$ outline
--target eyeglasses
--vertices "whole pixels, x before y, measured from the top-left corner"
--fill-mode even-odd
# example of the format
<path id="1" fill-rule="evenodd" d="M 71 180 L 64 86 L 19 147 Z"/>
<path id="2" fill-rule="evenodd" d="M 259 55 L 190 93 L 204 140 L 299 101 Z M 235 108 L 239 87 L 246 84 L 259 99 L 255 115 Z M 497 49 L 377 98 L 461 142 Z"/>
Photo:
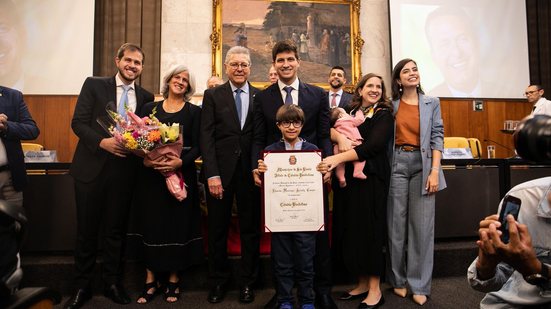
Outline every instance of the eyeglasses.
<path id="1" fill-rule="evenodd" d="M 532 91 L 527 91 L 524 93 L 524 97 L 525 95 L 526 97 L 533 94 L 534 93 L 538 92 L 540 90 L 536 90 Z"/>
<path id="2" fill-rule="evenodd" d="M 250 67 L 250 64 L 248 63 L 229 63 L 228 65 L 233 69 L 235 70 L 239 68 L 246 69 Z"/>
<path id="3" fill-rule="evenodd" d="M 288 128 L 292 125 L 294 126 L 292 127 L 298 128 L 302 127 L 303 124 L 302 121 L 283 121 L 278 124 L 282 125 L 284 128 Z"/>

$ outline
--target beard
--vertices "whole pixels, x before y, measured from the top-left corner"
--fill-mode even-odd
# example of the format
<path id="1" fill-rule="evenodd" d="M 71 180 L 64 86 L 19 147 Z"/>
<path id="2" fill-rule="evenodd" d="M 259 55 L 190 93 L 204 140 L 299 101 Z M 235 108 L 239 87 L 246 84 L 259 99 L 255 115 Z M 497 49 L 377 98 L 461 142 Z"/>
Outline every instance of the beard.
<path id="1" fill-rule="evenodd" d="M 339 80 L 335 80 L 330 83 L 330 87 L 333 89 L 338 89 L 342 87 L 343 85 L 343 83 Z"/>

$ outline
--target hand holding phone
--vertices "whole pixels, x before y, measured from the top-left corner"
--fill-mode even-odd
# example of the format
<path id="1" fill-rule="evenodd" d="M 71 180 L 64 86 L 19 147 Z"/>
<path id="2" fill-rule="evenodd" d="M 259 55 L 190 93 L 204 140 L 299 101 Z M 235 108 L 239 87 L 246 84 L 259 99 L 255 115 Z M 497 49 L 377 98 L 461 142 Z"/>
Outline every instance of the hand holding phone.
<path id="1" fill-rule="evenodd" d="M 500 230 L 502 232 L 501 239 L 504 243 L 509 243 L 509 228 L 507 219 L 507 215 L 510 214 L 518 221 L 518 216 L 520 211 L 521 203 L 520 199 L 510 195 L 507 195 L 504 199 L 502 205 L 499 218 L 499 222 L 501 223 Z"/>

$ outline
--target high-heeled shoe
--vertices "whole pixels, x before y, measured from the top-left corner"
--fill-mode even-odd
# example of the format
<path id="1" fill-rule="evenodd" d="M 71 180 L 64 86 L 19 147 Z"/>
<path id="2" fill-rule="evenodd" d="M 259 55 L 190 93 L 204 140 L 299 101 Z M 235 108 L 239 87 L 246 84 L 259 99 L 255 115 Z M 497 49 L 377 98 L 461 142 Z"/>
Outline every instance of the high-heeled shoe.
<path id="1" fill-rule="evenodd" d="M 179 288 L 180 286 L 179 282 L 170 282 L 170 280 L 167 284 L 164 294 L 165 301 L 170 302 L 168 303 L 173 303 L 179 300 L 180 296 L 180 290 Z M 173 301 L 169 301 L 168 299 L 170 298 L 175 298 L 175 300 Z"/>
<path id="2" fill-rule="evenodd" d="M 421 306 L 423 306 L 428 301 L 428 297 L 425 295 L 418 294 L 414 294 L 412 297 L 413 301 L 417 304 Z"/>
<path id="3" fill-rule="evenodd" d="M 393 293 L 398 296 L 403 298 L 407 296 L 407 289 L 405 288 L 393 288 Z"/>
<path id="4" fill-rule="evenodd" d="M 384 296 L 381 293 L 381 297 L 377 303 L 373 305 L 368 305 L 367 303 L 361 302 L 358 307 L 358 309 L 375 309 L 381 307 L 385 302 Z"/>
<path id="5" fill-rule="evenodd" d="M 340 295 L 338 299 L 341 300 L 353 300 L 367 297 L 368 292 L 367 291 L 362 293 L 354 295 L 350 294 L 350 292 L 344 292 Z"/>
<path id="6" fill-rule="evenodd" d="M 158 282 L 154 281 L 145 284 L 141 293 L 136 302 L 140 304 L 144 304 L 148 303 L 152 300 L 153 300 L 156 295 L 158 291 Z M 144 298 L 145 302 L 139 302 L 140 299 Z M 152 293 L 149 292 L 153 289 Z"/>

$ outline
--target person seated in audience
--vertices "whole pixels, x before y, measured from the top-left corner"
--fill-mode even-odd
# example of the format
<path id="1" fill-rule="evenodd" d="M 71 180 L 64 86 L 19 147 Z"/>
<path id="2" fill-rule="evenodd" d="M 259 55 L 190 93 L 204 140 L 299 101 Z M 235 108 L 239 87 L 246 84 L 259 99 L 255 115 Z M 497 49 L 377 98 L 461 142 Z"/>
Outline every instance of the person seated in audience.
<path id="1" fill-rule="evenodd" d="M 551 177 L 546 177 L 519 184 L 506 193 L 522 200 L 517 223 L 512 215 L 507 215 L 509 238 L 509 243 L 505 243 L 500 239 L 501 231 L 499 231 L 500 223 L 496 214 L 484 218 L 479 224 L 478 256 L 469 267 L 467 275 L 470 284 L 473 289 L 487 293 L 480 303 L 480 308 L 523 308 L 527 306 L 538 306 L 538 308 L 549 308 L 551 304 L 551 257 L 549 253 L 551 249 Z M 498 210 L 503 207 L 502 202 Z"/>
<path id="2" fill-rule="evenodd" d="M 528 103 L 532 104 L 533 106 L 532 110 L 531 115 L 535 115 L 542 114 L 546 115 L 551 116 L 551 101 L 543 97 L 544 91 L 541 85 L 533 84 L 527 87 L 524 94 L 527 99 Z"/>

